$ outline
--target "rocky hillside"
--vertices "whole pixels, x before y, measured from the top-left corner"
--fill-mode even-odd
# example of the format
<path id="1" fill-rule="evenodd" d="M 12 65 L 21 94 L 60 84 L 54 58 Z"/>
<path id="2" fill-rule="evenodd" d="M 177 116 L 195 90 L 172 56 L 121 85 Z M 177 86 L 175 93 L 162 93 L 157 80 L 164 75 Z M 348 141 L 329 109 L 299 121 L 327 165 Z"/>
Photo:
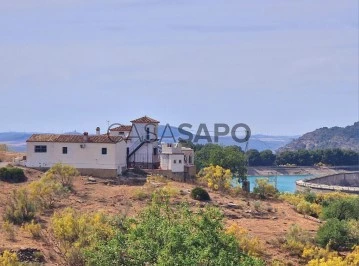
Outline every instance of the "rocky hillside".
<path id="1" fill-rule="evenodd" d="M 348 149 L 352 150 L 359 151 L 359 122 L 357 122 L 352 125 L 345 127 L 334 127 L 330 128 L 324 127 L 311 132 L 305 134 L 299 138 L 294 140 L 279 150 L 280 151 L 284 151 L 288 150 L 291 151 L 303 149 L 311 150 L 318 149 L 322 149 L 337 148 Z"/>

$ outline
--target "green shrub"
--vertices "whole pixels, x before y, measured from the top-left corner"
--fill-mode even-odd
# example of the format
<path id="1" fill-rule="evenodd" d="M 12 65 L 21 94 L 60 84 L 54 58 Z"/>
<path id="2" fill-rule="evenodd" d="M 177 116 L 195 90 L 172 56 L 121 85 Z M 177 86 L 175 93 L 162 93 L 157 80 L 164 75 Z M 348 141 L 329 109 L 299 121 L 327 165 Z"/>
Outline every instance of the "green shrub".
<path id="1" fill-rule="evenodd" d="M 310 191 L 308 191 L 304 194 L 304 198 L 307 202 L 314 203 L 316 202 L 316 198 L 317 198 L 315 193 Z"/>
<path id="2" fill-rule="evenodd" d="M 73 181 L 74 177 L 81 175 L 80 174 L 77 169 L 71 166 L 62 164 L 61 163 L 57 163 L 50 168 L 47 173 L 48 175 L 52 175 L 59 180 L 63 187 L 65 187 L 71 189 L 73 184 Z"/>
<path id="3" fill-rule="evenodd" d="M 22 228 L 29 233 L 34 239 L 42 237 L 41 236 L 41 225 L 39 223 L 35 223 L 33 219 L 32 222 L 24 225 L 23 226 Z"/>
<path id="4" fill-rule="evenodd" d="M 210 197 L 207 191 L 204 189 L 200 187 L 195 187 L 195 188 L 191 190 L 191 198 L 195 199 L 196 200 L 205 201 L 209 201 L 210 199 Z"/>
<path id="5" fill-rule="evenodd" d="M 2 167 L 4 168 L 0 168 L 0 180 L 5 182 L 16 183 L 25 182 L 27 179 L 25 175 L 23 170 L 19 168 L 11 167 Z"/>
<path id="6" fill-rule="evenodd" d="M 273 185 L 269 184 L 268 180 L 264 178 L 259 178 L 255 180 L 256 184 L 253 190 L 253 193 L 259 195 L 260 198 L 264 199 L 266 198 L 275 196 L 277 192 L 276 188 Z"/>
<path id="7" fill-rule="evenodd" d="M 359 198 L 345 198 L 341 199 L 338 199 L 331 202 L 325 207 L 323 208 L 323 212 L 322 216 L 324 219 L 328 219 L 335 218 L 341 220 L 346 220 L 353 219 L 358 220 L 359 218 Z"/>
<path id="8" fill-rule="evenodd" d="M 223 217 L 219 209 L 212 207 L 201 209 L 197 212 L 194 212 L 186 205 L 177 206 L 173 207 L 169 205 L 168 198 L 155 194 L 151 205 L 141 212 L 137 218 L 130 222 L 124 229 L 118 230 L 117 236 L 106 242 L 96 242 L 96 247 L 90 252 L 85 253 L 87 257 L 87 261 L 89 265 L 99 265 L 103 266 L 110 265 L 265 265 L 262 261 L 244 254 L 240 249 L 240 244 L 234 235 L 225 233 Z"/>
<path id="9" fill-rule="evenodd" d="M 3 231 L 6 235 L 8 240 L 13 241 L 15 240 L 15 228 L 14 228 L 15 226 L 11 223 L 7 221 L 5 221 L 2 226 L 2 229 Z"/>
<path id="10" fill-rule="evenodd" d="M 27 192 L 24 188 L 18 190 L 14 190 L 11 195 L 5 208 L 4 220 L 7 221 L 11 222 L 15 224 L 21 224 L 24 222 L 28 222 L 32 220 L 34 218 L 36 209 L 34 204 L 30 199 Z"/>
<path id="11" fill-rule="evenodd" d="M 311 238 L 309 232 L 303 229 L 294 223 L 289 229 L 285 236 L 283 247 L 288 250 L 291 254 L 296 255 L 301 255 L 305 247 L 313 242 L 313 238 Z"/>
<path id="12" fill-rule="evenodd" d="M 350 239 L 350 235 L 349 228 L 346 221 L 341 221 L 337 219 L 329 219 L 326 223 L 321 226 L 317 232 L 316 240 L 321 247 L 326 247 L 327 245 L 331 248 L 335 250 L 342 248 L 348 248 L 352 247 L 352 240 Z"/>

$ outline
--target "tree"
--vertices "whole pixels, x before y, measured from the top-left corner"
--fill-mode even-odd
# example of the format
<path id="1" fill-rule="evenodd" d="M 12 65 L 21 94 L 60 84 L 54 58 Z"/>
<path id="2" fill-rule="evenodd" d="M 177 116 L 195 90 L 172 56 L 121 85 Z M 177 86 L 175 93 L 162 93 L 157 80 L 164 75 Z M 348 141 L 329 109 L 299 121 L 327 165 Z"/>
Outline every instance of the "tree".
<path id="1" fill-rule="evenodd" d="M 245 176 L 247 171 L 246 166 L 246 160 L 244 155 L 239 146 L 228 146 L 224 147 L 219 145 L 213 144 L 207 144 L 200 150 L 196 152 L 195 157 L 195 163 L 198 170 L 207 167 L 211 165 L 217 165 L 227 169 L 230 169 L 233 175 L 240 177 Z"/>
<path id="2" fill-rule="evenodd" d="M 261 162 L 261 157 L 259 151 L 255 149 L 251 149 L 246 152 L 246 155 L 248 159 L 248 165 L 251 166 L 260 166 L 262 161 Z"/>
<path id="3" fill-rule="evenodd" d="M 265 150 L 261 152 L 260 151 L 261 165 L 266 166 L 270 166 L 274 165 L 274 164 L 276 157 L 271 150 Z"/>
<path id="4" fill-rule="evenodd" d="M 151 205 L 144 210 L 136 219 L 123 230 L 119 230 L 117 236 L 111 240 L 106 242 L 97 242 L 97 246 L 92 251 L 87 253 L 90 265 L 188 265 L 249 265 L 265 265 L 262 261 L 246 255 L 241 251 L 237 240 L 233 234 L 227 234 L 224 227 L 223 216 L 217 207 L 207 207 L 194 212 L 185 204 L 178 206 L 172 208 L 169 204 L 168 197 L 164 195 L 155 194 Z"/>

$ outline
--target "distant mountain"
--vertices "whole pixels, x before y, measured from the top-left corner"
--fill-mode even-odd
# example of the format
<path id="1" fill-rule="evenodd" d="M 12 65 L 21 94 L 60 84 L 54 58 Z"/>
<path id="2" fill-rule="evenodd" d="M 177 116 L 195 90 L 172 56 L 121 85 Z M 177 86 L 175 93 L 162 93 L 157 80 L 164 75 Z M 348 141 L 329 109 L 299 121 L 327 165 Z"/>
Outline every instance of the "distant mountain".
<path id="1" fill-rule="evenodd" d="M 248 143 L 248 149 L 256 149 L 260 151 L 268 149 L 274 151 L 281 147 L 283 147 L 294 139 L 300 136 L 272 136 L 260 134 L 256 134 L 252 135 Z M 241 143 L 239 144 L 233 140 L 230 136 L 219 137 L 219 144 L 228 146 L 229 145 L 239 145 L 244 150 L 247 143 Z M 179 134 L 178 128 L 171 126 L 172 133 L 177 141 L 179 138 L 188 139 L 188 136 Z M 167 127 L 165 134 L 166 138 L 163 139 L 163 142 L 171 142 L 171 139 L 169 137 L 171 134 Z M 159 137 L 160 139 L 165 129 L 165 125 L 159 125 Z M 199 140 L 199 144 L 205 144 L 208 142 L 204 140 Z M 212 140 L 214 139 L 212 136 Z"/>
<path id="2" fill-rule="evenodd" d="M 13 151 L 20 152 L 24 152 L 26 149 L 26 140 L 34 133 L 28 132 L 3 132 L 5 133 L 0 133 L 0 143 L 2 144 L 6 144 L 12 152 Z"/>
<path id="3" fill-rule="evenodd" d="M 322 128 L 316 130 L 305 134 L 299 138 L 294 140 L 278 150 L 279 151 L 284 151 L 288 150 L 291 151 L 303 149 L 310 150 L 320 149 L 337 148 L 359 151 L 359 122 L 357 122 L 352 125 L 345 127 L 334 127 L 330 128 L 326 127 Z"/>
<path id="4" fill-rule="evenodd" d="M 279 148 L 284 146 L 299 136 L 272 136 L 257 134 L 259 135 L 252 135 L 249 141 L 248 145 L 248 149 L 256 149 L 260 151 L 268 149 L 274 151 Z M 34 133 L 30 132 L 5 132 L 0 134 L 0 143 L 7 144 L 12 151 L 23 152 L 26 150 L 26 140 Z M 239 145 L 230 136 L 219 137 L 219 144 L 223 145 Z M 170 126 L 176 141 L 180 138 L 187 139 L 188 137 L 179 133 L 178 128 Z M 166 138 L 163 138 L 163 142 L 171 142 L 171 138 L 167 138 L 171 135 L 169 130 L 167 129 L 165 133 Z M 165 125 L 159 125 L 159 138 L 161 137 L 165 128 Z M 73 132 L 69 132 L 64 134 L 74 134 L 76 135 L 81 133 L 75 131 Z M 204 140 L 200 140 L 199 143 L 202 144 L 208 143 Z M 246 144 L 239 144 L 244 150 Z"/>

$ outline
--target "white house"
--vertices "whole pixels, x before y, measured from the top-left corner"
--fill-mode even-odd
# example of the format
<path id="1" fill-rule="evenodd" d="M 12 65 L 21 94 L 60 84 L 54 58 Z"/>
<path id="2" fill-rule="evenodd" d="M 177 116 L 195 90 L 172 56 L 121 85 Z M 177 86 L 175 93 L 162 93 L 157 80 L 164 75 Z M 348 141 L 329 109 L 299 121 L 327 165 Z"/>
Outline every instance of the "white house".
<path id="1" fill-rule="evenodd" d="M 190 168 L 194 167 L 193 161 L 194 153 L 193 149 L 188 148 L 183 146 L 179 143 L 162 143 L 162 150 L 160 156 L 160 168 L 163 170 L 169 170 L 175 173 L 179 173 L 188 172 L 186 168 Z"/>
<path id="2" fill-rule="evenodd" d="M 96 135 L 90 135 L 86 132 L 82 135 L 54 134 L 34 134 L 27 141 L 27 155 L 26 166 L 33 168 L 49 168 L 57 163 L 61 163 L 71 165 L 77 168 L 82 174 L 103 177 L 114 177 L 122 173 L 125 169 L 137 167 L 147 169 L 159 169 L 170 170 L 177 173 L 186 172 L 185 167 L 193 165 L 194 153 L 192 149 L 182 147 L 180 144 L 176 144 L 162 145 L 161 161 L 160 158 L 158 140 L 158 127 L 159 121 L 146 116 L 131 121 L 132 125 L 123 125 L 112 129 L 106 134 L 100 134 L 100 128 L 96 128 Z"/>
<path id="3" fill-rule="evenodd" d="M 132 168 L 136 167 L 148 169 L 158 168 L 160 163 L 159 159 L 158 144 L 158 127 L 159 121 L 146 116 L 139 118 L 131 121 L 132 125 L 125 125 L 114 128 L 110 130 L 110 136 L 116 136 L 123 137 L 126 142 L 126 148 L 127 164 L 128 168 Z"/>
<path id="4" fill-rule="evenodd" d="M 86 132 L 82 135 L 43 134 L 33 134 L 27 141 L 27 151 L 26 166 L 34 168 L 49 168 L 57 163 L 61 163 L 71 165 L 77 168 L 82 174 L 86 174 L 100 176 L 115 176 L 126 169 L 126 144 L 123 142 L 112 142 L 107 136 L 101 135 L 90 135 Z"/>

